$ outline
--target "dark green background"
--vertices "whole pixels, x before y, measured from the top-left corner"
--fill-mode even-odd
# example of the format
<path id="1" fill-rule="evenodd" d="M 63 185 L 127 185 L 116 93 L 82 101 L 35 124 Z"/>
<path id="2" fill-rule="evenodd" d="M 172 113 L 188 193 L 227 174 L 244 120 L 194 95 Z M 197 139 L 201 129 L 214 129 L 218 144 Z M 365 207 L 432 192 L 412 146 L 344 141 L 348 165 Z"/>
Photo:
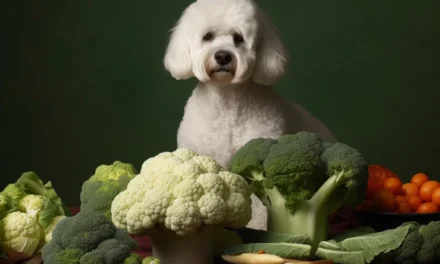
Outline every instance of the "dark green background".
<path id="1" fill-rule="evenodd" d="M 1 1 L 0 10 L 2 37 L 1 45 L 0 91 L 1 187 L 12 181 L 25 171 L 34 170 L 46 180 L 51 180 L 68 205 L 78 204 L 81 183 L 92 174 L 98 165 L 119 160 L 134 163 L 138 168 L 143 160 L 160 152 L 174 149 L 176 132 L 186 100 L 196 81 L 175 81 L 163 70 L 162 61 L 169 31 L 189 1 L 178 0 L 154 1 L 81 0 L 77 1 L 18 1 Z M 414 172 L 423 171 L 440 180 L 439 156 L 440 142 L 439 137 L 440 41 L 440 1 L 366 1 L 327 1 L 261 0 L 260 4 L 272 18 L 281 31 L 291 55 L 291 64 L 287 75 L 277 86 L 278 92 L 300 103 L 330 126 L 339 139 L 361 149 L 371 163 L 386 164 L 407 180 Z"/>

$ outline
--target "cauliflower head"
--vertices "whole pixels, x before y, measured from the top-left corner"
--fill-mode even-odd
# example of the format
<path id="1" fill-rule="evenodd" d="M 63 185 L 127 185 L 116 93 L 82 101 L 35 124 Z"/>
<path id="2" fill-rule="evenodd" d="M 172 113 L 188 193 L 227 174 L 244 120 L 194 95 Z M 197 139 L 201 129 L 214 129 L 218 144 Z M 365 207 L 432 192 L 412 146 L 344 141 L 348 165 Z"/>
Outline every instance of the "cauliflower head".
<path id="1" fill-rule="evenodd" d="M 197 231 L 204 225 L 216 225 L 226 227 L 236 228 L 244 226 L 250 221 L 252 213 L 251 204 L 251 192 L 250 187 L 244 178 L 237 174 L 228 171 L 222 167 L 212 157 L 199 155 L 190 149 L 180 148 L 173 152 L 163 152 L 154 157 L 150 158 L 143 163 L 140 173 L 131 180 L 126 190 L 118 194 L 112 202 L 111 210 L 112 220 L 118 228 L 126 229 L 130 234 L 147 234 L 150 229 L 162 225 L 181 236 L 190 234 Z"/>
<path id="2" fill-rule="evenodd" d="M 0 243 L 2 250 L 8 253 L 13 252 L 19 252 L 27 256 L 31 256 L 39 247 L 41 238 L 44 233 L 42 229 L 35 218 L 23 212 L 15 211 L 5 216 L 0 222 Z"/>

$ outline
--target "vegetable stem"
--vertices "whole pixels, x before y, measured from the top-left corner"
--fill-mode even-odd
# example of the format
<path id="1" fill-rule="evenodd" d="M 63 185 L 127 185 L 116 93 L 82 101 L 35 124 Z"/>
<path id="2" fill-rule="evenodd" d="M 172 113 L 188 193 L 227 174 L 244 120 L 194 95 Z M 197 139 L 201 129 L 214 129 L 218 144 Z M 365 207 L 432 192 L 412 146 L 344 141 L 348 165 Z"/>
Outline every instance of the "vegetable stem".
<path id="1" fill-rule="evenodd" d="M 298 206 L 293 213 L 285 207 L 286 198 L 280 192 L 277 187 L 264 190 L 268 199 L 261 199 L 266 206 L 268 211 L 268 230 L 274 232 L 294 234 L 307 234 L 311 240 L 311 257 L 315 254 L 320 242 L 326 240 L 328 235 L 328 202 L 336 189 L 339 185 L 339 179 L 345 175 L 343 171 L 335 174 L 327 179 L 327 180 L 316 192 L 311 199 L 299 202 Z M 264 174 L 257 172 L 252 172 L 254 180 L 264 181 Z"/>
<path id="2" fill-rule="evenodd" d="M 221 229 L 215 226 L 205 226 L 203 229 L 196 233 L 190 234 L 183 236 L 177 235 L 174 231 L 167 229 L 160 229 L 151 230 L 148 234 L 152 240 L 152 250 L 153 256 L 160 259 L 161 263 L 172 264 L 179 264 L 189 261 L 193 264 L 214 264 L 214 256 L 216 236 Z"/>

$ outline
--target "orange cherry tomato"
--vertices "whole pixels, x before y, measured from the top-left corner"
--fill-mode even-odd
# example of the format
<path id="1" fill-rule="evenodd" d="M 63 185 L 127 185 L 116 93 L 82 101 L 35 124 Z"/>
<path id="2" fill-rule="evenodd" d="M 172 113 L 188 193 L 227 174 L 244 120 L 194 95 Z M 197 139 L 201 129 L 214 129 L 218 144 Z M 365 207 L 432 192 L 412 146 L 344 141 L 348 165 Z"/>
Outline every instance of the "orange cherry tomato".
<path id="1" fill-rule="evenodd" d="M 397 205 L 397 212 L 400 213 L 412 213 L 413 211 L 412 207 L 409 202 L 398 202 Z"/>
<path id="2" fill-rule="evenodd" d="M 435 204 L 431 202 L 427 202 L 420 205 L 417 210 L 417 213 L 434 213 L 438 211 L 438 206 Z"/>
<path id="3" fill-rule="evenodd" d="M 440 207 L 440 187 L 439 187 L 435 189 L 432 194 L 432 202 L 438 206 Z"/>
<path id="4" fill-rule="evenodd" d="M 424 202 L 431 202 L 432 200 L 432 195 L 435 189 L 438 189 L 436 188 L 440 187 L 440 183 L 437 181 L 429 181 L 425 183 L 420 187 L 420 196 Z"/>
<path id="5" fill-rule="evenodd" d="M 384 212 L 391 212 L 395 211 L 397 207 L 397 203 L 394 196 L 392 192 L 388 190 L 382 189 L 375 193 L 373 199 L 375 207 L 378 208 L 379 211 Z"/>
<path id="6" fill-rule="evenodd" d="M 412 196 L 407 196 L 406 198 L 407 202 L 411 205 L 413 211 L 416 212 L 418 208 L 423 202 L 421 198 L 418 196 L 414 195 Z"/>
<path id="7" fill-rule="evenodd" d="M 407 202 L 407 198 L 405 196 L 401 195 L 396 195 L 395 198 L 396 202 Z"/>
<path id="8" fill-rule="evenodd" d="M 429 181 L 429 177 L 426 174 L 422 173 L 416 173 L 411 179 L 411 183 L 412 183 L 416 184 L 419 188 L 425 183 Z"/>
<path id="9" fill-rule="evenodd" d="M 399 178 L 393 177 L 389 178 L 384 181 L 384 189 L 391 191 L 394 195 L 399 195 L 402 191 L 402 182 Z"/>
<path id="10" fill-rule="evenodd" d="M 412 183 L 406 183 L 402 185 L 402 191 L 403 195 L 408 196 L 418 196 L 419 194 L 419 188 L 416 184 Z"/>

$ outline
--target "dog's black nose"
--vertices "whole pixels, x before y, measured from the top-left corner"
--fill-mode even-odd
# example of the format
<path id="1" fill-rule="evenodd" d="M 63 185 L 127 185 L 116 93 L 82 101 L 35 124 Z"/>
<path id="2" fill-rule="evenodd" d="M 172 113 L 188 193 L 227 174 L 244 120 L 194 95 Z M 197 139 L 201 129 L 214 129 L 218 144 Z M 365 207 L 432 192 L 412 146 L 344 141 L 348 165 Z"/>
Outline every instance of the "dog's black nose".
<path id="1" fill-rule="evenodd" d="M 232 61 L 232 57 L 231 54 L 225 51 L 219 51 L 214 54 L 214 57 L 217 63 L 223 66 L 228 64 Z"/>

